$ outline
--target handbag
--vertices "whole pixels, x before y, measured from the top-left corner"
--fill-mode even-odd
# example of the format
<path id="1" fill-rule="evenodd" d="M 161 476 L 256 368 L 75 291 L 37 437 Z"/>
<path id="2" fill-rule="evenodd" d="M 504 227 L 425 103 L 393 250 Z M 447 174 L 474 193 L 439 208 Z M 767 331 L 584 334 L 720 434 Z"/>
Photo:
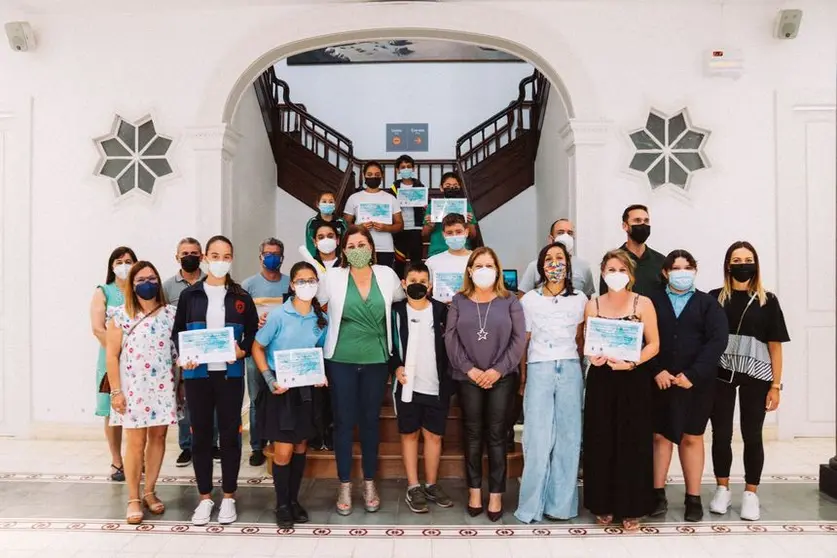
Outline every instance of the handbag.
<path id="1" fill-rule="evenodd" d="M 731 384 L 733 380 L 734 372 L 730 370 L 720 369 L 716 378 L 720 381 Z M 739 323 L 736 329 L 735 335 L 737 340 L 738 340 L 739 333 L 742 325 L 744 316 L 757 295 L 757 293 L 753 293 L 744 309 L 740 318 Z"/>
<path id="2" fill-rule="evenodd" d="M 146 315 L 130 328 L 126 335 L 123 338 L 123 349 L 127 340 L 140 324 L 157 312 L 163 305 L 158 305 L 157 307 Z M 98 392 L 102 394 L 111 394 L 111 388 L 107 372 L 106 372 L 101 382 L 100 381 Z"/>

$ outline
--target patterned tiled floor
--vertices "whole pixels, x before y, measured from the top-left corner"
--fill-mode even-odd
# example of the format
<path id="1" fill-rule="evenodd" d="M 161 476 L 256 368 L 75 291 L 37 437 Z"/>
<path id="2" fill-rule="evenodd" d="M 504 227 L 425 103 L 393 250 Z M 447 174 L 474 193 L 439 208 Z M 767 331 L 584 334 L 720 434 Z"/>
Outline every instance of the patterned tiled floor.
<path id="1" fill-rule="evenodd" d="M 463 511 L 464 485 L 456 480 L 445 485 L 458 502 L 452 510 L 435 509 L 425 516 L 414 516 L 403 504 L 404 483 L 382 482 L 382 510 L 370 515 L 359 509 L 346 519 L 332 512 L 335 481 L 305 482 L 302 498 L 312 515 L 312 523 L 290 532 L 276 530 L 271 511 L 273 492 L 271 482 L 261 476 L 262 470 L 243 465 L 238 500 L 239 522 L 232 526 L 196 528 L 187 523 L 196 500 L 190 469 L 177 469 L 171 465 L 177 450 L 171 446 L 158 492 L 169 508 L 164 516 L 136 528 L 124 524 L 126 494 L 124 485 L 109 482 L 104 475 L 107 464 L 103 444 L 88 442 L 41 442 L 0 440 L 0 553 L 1 557 L 66 556 L 91 557 L 246 556 L 402 558 L 421 557 L 479 558 L 585 556 L 695 556 L 837 556 L 837 502 L 819 494 L 816 484 L 817 464 L 834 452 L 834 440 L 799 440 L 792 443 L 768 442 L 765 478 L 761 490 L 762 520 L 756 523 L 742 522 L 737 515 L 741 486 L 734 487 L 733 509 L 725 516 L 710 516 L 701 524 L 682 524 L 682 478 L 674 474 L 668 491 L 672 510 L 658 521 L 648 521 L 639 533 L 627 534 L 616 528 L 606 529 L 593 525 L 591 516 L 584 514 L 572 522 L 520 525 L 509 512 L 501 524 L 491 524 L 483 517 L 471 519 Z M 517 485 L 510 482 L 505 508 L 514 510 Z M 705 507 L 712 491 L 711 477 L 703 490 Z M 741 468 L 737 462 L 733 481 L 740 481 Z M 671 473 L 680 473 L 675 462 Z"/>

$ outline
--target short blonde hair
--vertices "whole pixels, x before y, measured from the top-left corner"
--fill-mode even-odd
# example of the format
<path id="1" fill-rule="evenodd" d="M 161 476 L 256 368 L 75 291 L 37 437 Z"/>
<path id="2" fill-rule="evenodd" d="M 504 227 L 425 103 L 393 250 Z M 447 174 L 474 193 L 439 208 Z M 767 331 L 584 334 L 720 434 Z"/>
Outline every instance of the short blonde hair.
<path id="1" fill-rule="evenodd" d="M 600 269 L 600 273 L 604 278 L 604 272 L 608 262 L 612 259 L 616 259 L 626 266 L 630 280 L 626 288 L 630 292 L 635 283 L 635 276 L 636 264 L 627 251 L 620 249 L 609 251 L 605 254 L 601 262 Z"/>
<path id="2" fill-rule="evenodd" d="M 476 287 L 468 271 L 472 268 L 477 258 L 486 254 L 491 257 L 496 268 L 496 275 L 493 289 L 495 294 L 499 297 L 504 298 L 508 297 L 510 293 L 505 287 L 502 275 L 502 267 L 498 257 L 494 250 L 488 247 L 484 246 L 476 249 L 472 252 L 467 263 L 466 272 L 463 279 L 463 285 L 460 292 L 469 298 L 474 294 Z"/>

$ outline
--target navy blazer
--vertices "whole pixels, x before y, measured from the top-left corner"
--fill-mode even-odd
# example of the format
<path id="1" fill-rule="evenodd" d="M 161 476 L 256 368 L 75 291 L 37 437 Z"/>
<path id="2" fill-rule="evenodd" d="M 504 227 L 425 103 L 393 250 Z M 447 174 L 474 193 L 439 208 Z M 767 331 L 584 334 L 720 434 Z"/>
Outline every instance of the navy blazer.
<path id="1" fill-rule="evenodd" d="M 715 379 L 720 358 L 726 348 L 728 340 L 728 325 L 726 315 L 716 299 L 701 291 L 695 291 L 680 314 L 679 318 L 675 316 L 673 307 L 665 290 L 648 293 L 656 309 L 660 343 L 659 354 L 650 362 L 653 376 L 666 369 L 673 375 L 683 372 L 690 382 L 697 385 Z"/>

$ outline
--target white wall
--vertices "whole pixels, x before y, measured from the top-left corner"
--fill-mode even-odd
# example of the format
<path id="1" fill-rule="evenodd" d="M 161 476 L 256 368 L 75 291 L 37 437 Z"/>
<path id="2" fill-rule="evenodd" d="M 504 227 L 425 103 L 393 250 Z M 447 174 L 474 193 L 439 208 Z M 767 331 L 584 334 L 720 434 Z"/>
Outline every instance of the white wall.
<path id="1" fill-rule="evenodd" d="M 119 6 L 54 10 L 58 4 L 31 0 L 32 12 L 0 9 L 0 21 L 30 20 L 39 38 L 38 50 L 22 55 L 0 47 L 0 89 L 32 101 L 32 209 L 31 239 L 23 229 L 16 241 L 27 243 L 32 256 L 32 369 L 18 372 L 31 375 L 34 421 L 93 424 L 95 344 L 88 325 L 88 305 L 94 286 L 104 278 L 106 258 L 113 246 L 127 243 L 170 275 L 177 268 L 172 256 L 178 238 L 224 220 L 201 212 L 205 184 L 197 184 L 192 128 L 221 125 L 223 103 L 237 79 L 257 57 L 278 46 L 317 35 L 327 36 L 353 26 L 390 36 L 399 23 L 432 35 L 454 26 L 481 35 L 489 45 L 495 36 L 536 51 L 542 60 L 566 77 L 575 111 L 587 122 L 603 120 L 611 126 L 605 144 L 576 170 L 601 201 L 578 207 L 580 247 L 588 260 L 623 241 L 619 220 L 624 206 L 642 201 L 652 206 L 652 246 L 663 252 L 679 247 L 689 248 L 701 262 L 698 284 L 702 289 L 719 283 L 723 251 L 730 242 L 744 236 L 760 248 L 768 287 L 777 285 L 776 236 L 796 237 L 797 224 L 776 222 L 774 95 L 794 89 L 834 89 L 837 60 L 837 3 L 830 0 L 698 2 L 647 1 L 553 2 L 546 1 L 283 5 L 205 9 L 169 9 L 161 11 L 134 5 L 130 13 L 119 13 Z M 672 112 L 688 105 L 694 124 L 713 131 L 706 150 L 713 168 L 697 173 L 688 198 L 657 190 L 623 172 L 631 156 L 624 134 L 643 124 L 650 106 Z M 108 132 L 115 112 L 136 119 L 153 110 L 160 131 L 177 139 L 171 158 L 179 175 L 160 187 L 153 200 L 116 200 L 108 180 L 91 176 L 98 157 L 90 139 Z M 719 48 L 742 48 L 747 71 L 739 81 L 706 78 L 701 66 L 704 51 Z M 801 8 L 805 12 L 799 37 L 791 42 L 772 39 L 772 24 L 778 8 Z M 359 146 L 359 156 L 378 156 L 384 141 L 382 126 L 372 123 L 369 155 Z M 509 86 L 484 83 L 502 106 L 513 98 L 513 81 Z M 506 219 L 509 230 L 517 230 L 535 210 L 523 209 Z M 385 120 L 425 120 L 417 112 L 379 115 Z M 315 98 L 295 87 L 295 96 L 317 114 Z M 438 82 L 447 99 L 467 94 L 445 82 Z M 347 92 L 337 80 L 311 86 Z M 457 126 L 457 134 L 482 119 L 481 113 Z M 438 124 L 429 118 L 432 146 L 443 144 L 435 136 Z M 429 66 L 417 63 L 406 68 L 417 75 Z M 532 250 L 543 240 L 541 230 L 531 242 Z M 348 105 L 341 105 L 343 113 L 360 113 Z M 521 234 L 536 235 L 534 226 Z M 18 273 L 12 265 L 3 273 Z"/>
<path id="2" fill-rule="evenodd" d="M 542 247 L 550 233 L 549 226 L 560 217 L 574 219 L 574 208 L 570 207 L 569 176 L 569 159 L 565 145 L 560 133 L 568 122 L 567 111 L 557 91 L 553 89 L 550 93 L 539 144 L 535 168 L 537 231 L 537 247 Z M 584 254 L 584 244 L 580 241 L 578 255 Z M 577 231 L 580 239 L 583 235 L 583 231 Z"/>
<path id="3" fill-rule="evenodd" d="M 310 113 L 352 140 L 356 156 L 361 159 L 394 159 L 402 153 L 386 151 L 385 123 L 429 123 L 429 152 L 411 153 L 415 159 L 454 158 L 457 138 L 492 116 L 517 98 L 519 81 L 534 71 L 528 63 L 409 63 L 290 66 L 282 61 L 276 64 L 277 76 L 289 83 L 292 101 L 304 104 Z"/>
<path id="4" fill-rule="evenodd" d="M 529 188 L 503 206 L 480 221 L 480 226 L 485 244 L 493 248 L 498 255 L 504 268 L 517 269 L 520 278 L 529 262 L 537 255 L 537 251 L 541 244 L 537 237 L 537 220 L 529 219 L 521 216 L 534 215 L 536 208 L 536 188 Z"/>
<path id="5" fill-rule="evenodd" d="M 233 120 L 233 128 L 242 135 L 233 164 L 233 217 L 232 240 L 236 248 L 233 274 L 239 281 L 260 271 L 259 244 L 267 237 L 278 236 L 275 228 L 276 220 L 275 208 L 279 190 L 276 179 L 276 166 L 254 89 L 250 88 L 241 101 Z M 284 263 L 283 270 L 287 271 L 291 268 Z"/>

